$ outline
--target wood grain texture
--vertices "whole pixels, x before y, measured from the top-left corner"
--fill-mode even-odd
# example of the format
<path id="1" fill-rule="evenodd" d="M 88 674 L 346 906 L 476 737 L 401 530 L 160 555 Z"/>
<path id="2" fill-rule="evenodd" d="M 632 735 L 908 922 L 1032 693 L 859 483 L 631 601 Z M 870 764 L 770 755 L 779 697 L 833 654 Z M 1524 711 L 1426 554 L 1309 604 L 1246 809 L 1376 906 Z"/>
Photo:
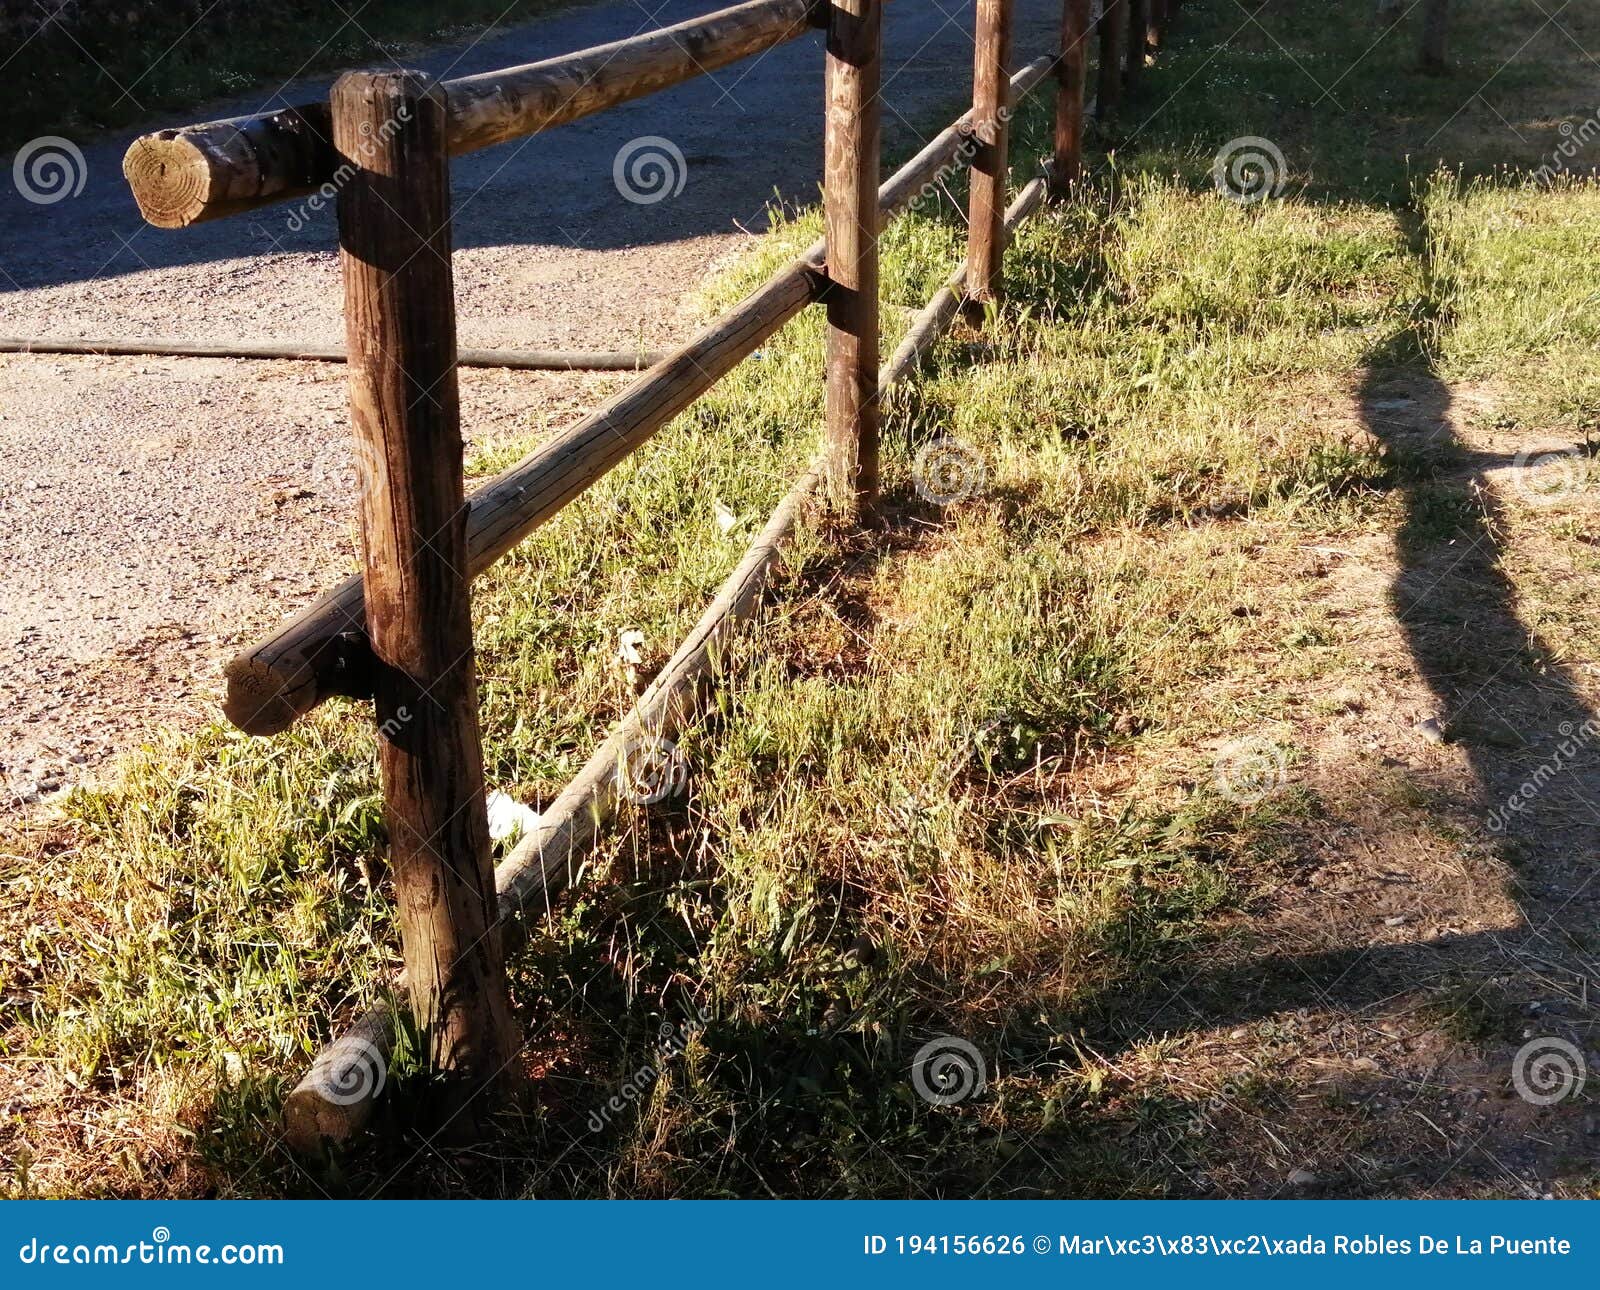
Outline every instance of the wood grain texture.
<path id="1" fill-rule="evenodd" d="M 994 301 L 1000 297 L 1004 255 L 1003 218 L 1007 178 L 1010 104 L 1008 68 L 1013 26 L 1014 0 L 977 0 L 972 115 L 978 148 L 972 162 L 969 195 L 967 299 L 979 303 Z"/>
<path id="2" fill-rule="evenodd" d="M 1059 195 L 1068 192 L 1081 176 L 1090 22 L 1090 0 L 1063 0 L 1061 43 L 1054 129 L 1054 150 L 1053 181 Z"/>
<path id="3" fill-rule="evenodd" d="M 824 204 L 827 275 L 825 489 L 830 505 L 842 516 L 853 518 L 874 506 L 878 491 L 879 234 L 881 223 L 878 200 L 881 135 L 882 0 L 834 0 L 827 34 Z"/>
<path id="4" fill-rule="evenodd" d="M 443 94 L 418 72 L 347 73 L 331 91 L 335 144 L 348 156 L 377 139 L 339 195 L 339 225 L 352 417 L 363 474 L 360 502 L 366 624 L 374 661 L 375 705 L 391 865 L 411 1007 L 437 1079 L 439 1120 L 456 1136 L 470 1136 L 487 1097 L 506 1079 L 516 1046 L 495 911 L 480 743 L 467 561 Z"/>

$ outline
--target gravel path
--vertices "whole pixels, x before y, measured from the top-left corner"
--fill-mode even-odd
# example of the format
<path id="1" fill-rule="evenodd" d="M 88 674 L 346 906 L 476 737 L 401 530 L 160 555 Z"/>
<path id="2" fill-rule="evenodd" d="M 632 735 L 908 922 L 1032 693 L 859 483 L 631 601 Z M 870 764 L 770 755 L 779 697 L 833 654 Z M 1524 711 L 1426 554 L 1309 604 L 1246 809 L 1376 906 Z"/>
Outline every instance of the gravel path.
<path id="1" fill-rule="evenodd" d="M 0 355 L 0 545 L 7 558 L 0 594 L 0 798 L 28 800 L 69 786 L 164 725 L 186 725 L 215 712 L 221 663 L 247 635 L 307 602 L 355 561 L 342 368 L 308 363 Z M 459 159 L 453 169 L 460 344 L 485 347 L 662 348 L 692 330 L 683 302 L 710 266 L 759 231 L 769 199 L 814 200 L 821 164 L 821 37 L 813 36 L 690 83 L 530 140 Z M 143 225 L 121 179 L 120 159 L 131 137 L 166 120 L 87 146 L 84 190 L 50 205 L 31 204 L 0 176 L 0 334 L 66 338 L 119 335 L 338 343 L 343 340 L 332 212 L 288 204 L 174 233 Z M 898 0 L 886 8 L 886 140 L 891 149 L 916 142 L 930 113 L 960 107 L 971 79 L 971 4 L 965 0 Z M 467 75 L 613 40 L 709 11 L 714 0 L 672 0 L 649 13 L 632 1 L 588 7 L 405 60 L 440 75 Z M 617 386 L 617 377 L 462 371 L 463 424 L 475 445 L 565 422 Z M 652 205 L 623 200 L 611 176 L 618 149 L 641 135 L 667 136 L 687 159 L 683 191 Z M 197 109 L 185 119 L 210 119 L 321 97 L 330 82 L 316 79 Z M 1050 49 L 1056 0 L 1021 0 L 1016 48 L 1019 62 Z"/>

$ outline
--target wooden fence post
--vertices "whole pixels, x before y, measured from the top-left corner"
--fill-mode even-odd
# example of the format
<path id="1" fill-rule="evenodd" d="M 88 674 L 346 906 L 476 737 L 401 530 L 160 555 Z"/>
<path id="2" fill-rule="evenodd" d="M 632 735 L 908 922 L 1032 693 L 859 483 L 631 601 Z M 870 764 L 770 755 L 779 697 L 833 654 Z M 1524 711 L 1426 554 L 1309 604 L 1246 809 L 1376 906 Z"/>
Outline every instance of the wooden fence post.
<path id="1" fill-rule="evenodd" d="M 879 185 L 881 122 L 880 103 L 882 0 L 832 0 L 827 25 L 825 181 L 827 357 L 825 483 L 829 502 L 840 515 L 855 519 L 875 506 L 879 483 Z"/>
<path id="2" fill-rule="evenodd" d="M 1091 0 L 1063 0 L 1063 14 L 1055 123 L 1053 188 L 1057 196 L 1065 195 L 1077 181 L 1081 173 L 1087 58 Z"/>
<path id="3" fill-rule="evenodd" d="M 439 1112 L 455 1134 L 471 1133 L 479 1123 L 480 1095 L 501 1084 L 515 1049 L 488 839 L 469 600 L 451 248 L 445 104 L 442 92 L 419 72 L 349 72 L 332 89 L 333 138 L 348 177 L 337 194 L 351 403 L 362 486 L 360 506 L 368 630 L 376 661 L 376 712 L 393 878 L 410 1000 L 441 1087 Z"/>
<path id="4" fill-rule="evenodd" d="M 972 123 L 978 145 L 970 167 L 969 222 L 966 298 L 975 305 L 1000 299 L 1002 281 L 1009 127 L 1009 63 L 1014 0 L 976 0 L 975 61 Z"/>
<path id="5" fill-rule="evenodd" d="M 1142 79 L 1148 53 L 1149 19 L 1149 0 L 1126 0 L 1128 23 L 1126 43 L 1126 88 L 1130 94 L 1135 93 Z"/>

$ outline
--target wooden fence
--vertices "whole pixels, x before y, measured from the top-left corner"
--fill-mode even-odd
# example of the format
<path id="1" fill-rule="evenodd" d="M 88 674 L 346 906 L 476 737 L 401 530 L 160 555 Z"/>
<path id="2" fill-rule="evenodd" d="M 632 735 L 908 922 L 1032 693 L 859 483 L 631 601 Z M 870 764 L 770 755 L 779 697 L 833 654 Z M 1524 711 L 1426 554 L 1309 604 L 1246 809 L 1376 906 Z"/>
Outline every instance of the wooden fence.
<path id="1" fill-rule="evenodd" d="M 353 431 L 365 476 L 360 505 L 363 569 L 228 664 L 225 713 L 243 732 L 276 734 L 331 695 L 374 700 L 406 995 L 440 1092 L 439 1118 L 470 1134 L 512 1067 L 518 1043 L 508 1001 L 504 956 L 524 917 L 570 882 L 597 830 L 627 794 L 630 759 L 694 719 L 721 644 L 755 609 L 784 542 L 814 494 L 847 520 L 870 513 L 878 498 L 878 418 L 882 392 L 908 374 L 964 306 L 998 300 L 1007 238 L 1051 193 L 1067 193 L 1081 172 L 1089 45 L 1098 36 L 1097 113 L 1109 116 L 1138 77 L 1177 0 L 1064 0 L 1059 49 L 1011 71 L 1012 0 L 977 0 L 973 107 L 880 185 L 880 79 L 883 0 L 754 0 L 671 27 L 531 65 L 435 83 L 416 71 L 348 72 L 326 102 L 148 135 L 132 144 L 123 168 L 148 221 L 171 229 L 318 192 L 336 194 L 348 345 L 315 356 L 347 359 Z M 825 237 L 621 393 L 466 497 L 459 416 L 449 190 L 449 158 L 559 126 L 798 38 L 817 26 L 826 31 Z M 826 423 L 819 460 L 791 489 L 685 641 L 632 709 L 507 858 L 491 867 L 469 605 L 470 582 L 645 442 L 798 313 L 815 303 L 827 310 Z M 968 254 L 880 368 L 878 243 L 881 229 L 938 179 L 970 163 Z M 299 1150 L 346 1140 L 370 1115 L 401 1021 L 387 1005 L 371 1011 L 323 1051 L 285 1105 L 287 1137 Z M 1020 98 L 1048 79 L 1056 84 L 1054 155 L 1007 203 L 1008 123 Z"/>

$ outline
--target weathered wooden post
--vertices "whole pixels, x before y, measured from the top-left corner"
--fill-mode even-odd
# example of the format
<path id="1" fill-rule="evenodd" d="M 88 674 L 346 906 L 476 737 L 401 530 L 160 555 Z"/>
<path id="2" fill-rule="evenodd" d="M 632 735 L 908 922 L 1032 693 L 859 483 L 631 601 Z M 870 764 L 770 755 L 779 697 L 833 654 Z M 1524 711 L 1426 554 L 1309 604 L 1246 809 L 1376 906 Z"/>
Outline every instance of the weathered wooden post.
<path id="1" fill-rule="evenodd" d="M 1081 175 L 1087 57 L 1091 0 L 1063 0 L 1063 12 L 1054 139 L 1053 189 L 1058 196 L 1065 195 Z"/>
<path id="2" fill-rule="evenodd" d="M 1098 69 L 1096 91 L 1096 115 L 1098 120 L 1105 121 L 1115 116 L 1122 96 L 1123 47 L 1127 25 L 1127 0 L 1102 0 L 1102 11 L 1099 23 Z"/>
<path id="3" fill-rule="evenodd" d="M 1126 43 L 1126 89 L 1131 94 L 1136 92 L 1142 79 L 1148 53 L 1149 25 L 1149 0 L 1126 0 L 1128 23 Z"/>
<path id="4" fill-rule="evenodd" d="M 855 518 L 874 507 L 879 488 L 879 187 L 881 119 L 880 103 L 882 0 L 832 0 L 827 25 L 825 182 L 827 356 L 825 486 L 830 503 L 840 515 Z"/>
<path id="5" fill-rule="evenodd" d="M 376 713 L 393 879 L 411 1004 L 442 1087 L 439 1111 L 456 1134 L 474 1129 L 480 1096 L 501 1083 L 515 1049 L 496 908 L 485 803 L 468 590 L 462 443 L 459 423 L 445 104 L 442 92 L 419 72 L 349 72 L 331 90 L 333 142 L 344 163 L 338 206 L 352 414 L 362 483 L 360 507 L 368 632 L 376 662 Z"/>
<path id="6" fill-rule="evenodd" d="M 1009 65 L 1014 0 L 977 0 L 972 124 L 977 145 L 970 167 L 969 216 L 966 297 L 971 305 L 999 300 L 1002 284 L 1010 106 L 1009 99 Z"/>

